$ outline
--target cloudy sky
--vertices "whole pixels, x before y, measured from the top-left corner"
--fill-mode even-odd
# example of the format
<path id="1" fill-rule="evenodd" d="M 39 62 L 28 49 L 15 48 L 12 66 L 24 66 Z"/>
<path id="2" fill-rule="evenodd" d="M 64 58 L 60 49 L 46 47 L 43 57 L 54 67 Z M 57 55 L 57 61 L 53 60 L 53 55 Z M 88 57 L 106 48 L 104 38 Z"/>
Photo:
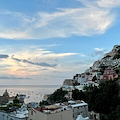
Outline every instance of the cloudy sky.
<path id="1" fill-rule="evenodd" d="M 0 0 L 0 85 L 11 85 L 15 84 L 22 85 L 26 84 L 31 85 L 61 85 L 66 78 L 72 78 L 75 74 L 84 72 L 88 67 L 92 66 L 93 62 L 101 58 L 104 54 L 108 52 L 112 49 L 115 44 L 120 44 L 120 0 L 57 0 Z"/>

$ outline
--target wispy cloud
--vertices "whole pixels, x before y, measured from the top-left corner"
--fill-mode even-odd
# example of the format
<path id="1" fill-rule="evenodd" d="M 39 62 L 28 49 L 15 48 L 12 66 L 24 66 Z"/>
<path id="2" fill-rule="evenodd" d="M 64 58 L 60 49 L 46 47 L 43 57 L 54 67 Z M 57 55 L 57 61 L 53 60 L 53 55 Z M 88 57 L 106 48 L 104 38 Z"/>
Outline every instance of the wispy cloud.
<path id="1" fill-rule="evenodd" d="M 120 0 L 114 0 L 116 1 L 112 0 L 98 0 L 98 2 L 97 2 L 101 8 L 102 7 L 109 8 L 120 7 Z"/>
<path id="2" fill-rule="evenodd" d="M 12 57 L 12 59 L 16 61 L 30 64 L 44 67 L 54 67 L 58 65 L 56 64 L 49 64 L 45 62 L 33 62 L 28 60 L 22 59 L 20 59 Z"/>
<path id="3" fill-rule="evenodd" d="M 101 55 L 102 56 L 106 53 L 106 49 L 102 48 L 94 48 L 94 53 L 92 55 L 93 57 L 97 55 Z"/>
<path id="4" fill-rule="evenodd" d="M 55 53 L 52 51 L 47 50 L 47 48 L 49 46 L 44 46 L 46 49 L 44 49 L 39 46 L 31 46 L 23 50 L 13 50 L 7 54 L 1 54 L 0 56 L 1 60 L 0 65 L 1 66 L 0 71 L 2 71 L 2 73 L 0 75 L 2 75 L 2 76 L 6 74 L 15 76 L 15 75 L 19 77 L 23 77 L 36 75 L 40 75 L 45 73 L 46 75 L 48 72 L 49 71 L 55 71 L 55 70 L 59 71 L 62 64 L 66 65 L 65 60 L 66 59 L 74 59 L 74 55 L 75 56 L 81 57 L 86 56 L 80 53 L 69 53 L 71 52 L 65 53 Z M 6 59 L 1 59 L 3 58 L 8 58 Z M 4 66 L 4 71 L 3 69 Z M 5 50 L 4 52 L 6 52 Z"/>
<path id="5" fill-rule="evenodd" d="M 23 77 L 11 76 L 0 76 L 0 79 L 13 79 L 11 80 L 18 79 L 29 79 L 31 78 Z"/>
<path id="6" fill-rule="evenodd" d="M 9 56 L 8 55 L 0 54 L 0 59 L 3 58 L 8 58 Z"/>
<path id="7" fill-rule="evenodd" d="M 95 51 L 104 51 L 104 48 L 94 48 Z"/>
<path id="8" fill-rule="evenodd" d="M 10 20 L 3 21 L 3 19 L 0 19 L 0 24 L 1 26 L 0 31 L 0 36 L 1 38 L 10 39 L 43 39 L 59 37 L 68 37 L 72 35 L 83 36 L 90 36 L 98 34 L 98 35 L 101 34 L 105 33 L 108 28 L 111 27 L 115 20 L 115 15 L 111 12 L 111 8 L 106 7 L 112 5 L 113 1 L 113 0 L 111 2 L 107 0 L 97 0 L 96 2 L 94 1 L 87 1 L 87 4 L 83 1 L 84 7 L 76 8 L 66 8 L 62 9 L 60 8 L 56 11 L 52 13 L 43 12 L 39 11 L 39 12 L 32 16 L 29 16 L 22 13 L 16 12 L 6 11 L 0 12 L 1 17 L 8 19 L 9 18 Z M 117 7 L 117 3 L 119 6 L 119 0 L 116 1 L 118 2 L 114 2 L 113 6 Z"/>

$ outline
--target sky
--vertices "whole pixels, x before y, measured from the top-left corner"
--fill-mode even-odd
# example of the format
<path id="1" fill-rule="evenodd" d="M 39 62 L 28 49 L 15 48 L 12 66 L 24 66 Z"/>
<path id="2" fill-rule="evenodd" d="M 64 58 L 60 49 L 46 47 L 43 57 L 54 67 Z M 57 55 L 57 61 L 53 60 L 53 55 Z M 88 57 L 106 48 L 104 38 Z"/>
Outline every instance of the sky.
<path id="1" fill-rule="evenodd" d="M 95 61 L 101 59 L 104 55 L 112 49 L 114 45 L 120 45 L 120 0 L 62 0 L 11 0 L 0 0 L 0 85 L 62 85 L 64 79 L 72 79 L 75 74 L 79 74 L 83 72 L 91 66 L 92 66 Z"/>

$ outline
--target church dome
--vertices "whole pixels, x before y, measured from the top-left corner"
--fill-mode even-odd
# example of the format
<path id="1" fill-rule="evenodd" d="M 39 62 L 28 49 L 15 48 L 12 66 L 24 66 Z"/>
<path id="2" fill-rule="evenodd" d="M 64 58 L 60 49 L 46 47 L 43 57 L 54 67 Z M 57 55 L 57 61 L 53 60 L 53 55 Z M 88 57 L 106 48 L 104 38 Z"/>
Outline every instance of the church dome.
<path id="1" fill-rule="evenodd" d="M 3 95 L 5 97 L 9 97 L 9 93 L 6 91 L 8 90 L 6 90 Z"/>

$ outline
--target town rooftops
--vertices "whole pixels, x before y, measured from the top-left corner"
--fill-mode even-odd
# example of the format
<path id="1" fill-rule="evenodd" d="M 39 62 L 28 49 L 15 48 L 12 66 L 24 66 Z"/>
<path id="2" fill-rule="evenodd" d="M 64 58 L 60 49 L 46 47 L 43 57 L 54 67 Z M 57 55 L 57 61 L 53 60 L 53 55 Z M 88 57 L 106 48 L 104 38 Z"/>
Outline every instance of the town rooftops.
<path id="1" fill-rule="evenodd" d="M 72 108 L 82 106 L 86 106 L 88 104 L 86 103 L 81 103 L 77 104 L 71 105 Z"/>
<path id="2" fill-rule="evenodd" d="M 29 117 L 28 116 L 28 110 L 24 111 L 16 111 L 16 113 L 12 113 L 9 115 L 17 118 L 22 118 L 20 119 L 25 118 Z"/>
<path id="3" fill-rule="evenodd" d="M 84 118 L 80 115 L 79 114 L 76 120 L 89 120 L 89 117 Z"/>
<path id="4" fill-rule="evenodd" d="M 70 100 L 69 102 L 68 100 L 68 103 L 73 104 L 75 104 L 75 101 Z"/>
<path id="5" fill-rule="evenodd" d="M 41 109 L 41 107 L 37 107 L 39 108 L 34 108 L 36 111 L 40 111 Z"/>
<path id="6" fill-rule="evenodd" d="M 45 106 L 46 109 L 57 109 L 61 106 L 57 105 L 48 105 L 50 106 Z"/>
<path id="7" fill-rule="evenodd" d="M 57 103 L 53 105 L 45 106 L 36 108 L 32 108 L 33 110 L 41 112 L 45 114 L 50 114 L 63 111 L 68 110 L 72 110 L 72 108 L 84 106 L 85 106 L 89 105 L 83 101 L 79 100 L 75 101 L 70 101 L 62 103 Z"/>

